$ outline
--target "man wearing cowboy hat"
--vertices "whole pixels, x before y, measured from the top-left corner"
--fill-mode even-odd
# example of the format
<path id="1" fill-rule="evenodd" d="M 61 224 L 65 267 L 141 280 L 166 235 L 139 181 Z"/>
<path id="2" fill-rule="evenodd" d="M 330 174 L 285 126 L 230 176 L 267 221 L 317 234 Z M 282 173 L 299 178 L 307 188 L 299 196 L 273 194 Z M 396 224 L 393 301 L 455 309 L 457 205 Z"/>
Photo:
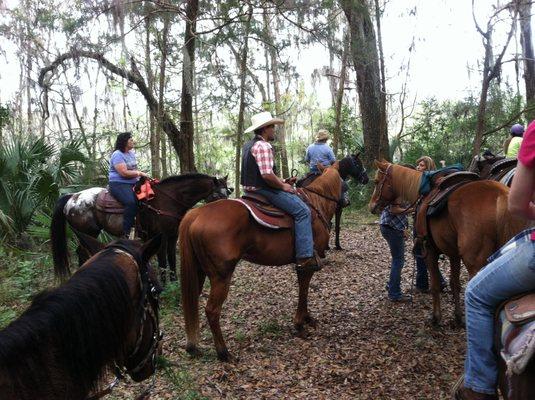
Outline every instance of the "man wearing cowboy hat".
<path id="1" fill-rule="evenodd" d="M 293 216 L 295 224 L 295 245 L 296 267 L 297 271 L 316 271 L 320 269 L 319 264 L 314 256 L 311 217 L 310 209 L 296 194 L 294 187 L 276 175 L 276 168 L 274 164 L 273 148 L 269 142 L 275 140 L 275 125 L 284 123 L 284 120 L 272 117 L 268 111 L 253 115 L 251 119 L 251 126 L 245 130 L 245 133 L 254 131 L 254 138 L 245 144 L 242 149 L 241 180 L 244 191 L 253 191 L 264 196 L 274 205 Z"/>
<path id="2" fill-rule="evenodd" d="M 320 129 L 316 135 L 316 142 L 308 146 L 306 153 L 305 161 L 309 164 L 311 173 L 320 173 L 316 164 L 320 163 L 324 166 L 328 166 L 332 165 L 335 161 L 335 157 L 333 152 L 331 148 L 326 143 L 330 136 L 328 131 L 324 129 Z"/>

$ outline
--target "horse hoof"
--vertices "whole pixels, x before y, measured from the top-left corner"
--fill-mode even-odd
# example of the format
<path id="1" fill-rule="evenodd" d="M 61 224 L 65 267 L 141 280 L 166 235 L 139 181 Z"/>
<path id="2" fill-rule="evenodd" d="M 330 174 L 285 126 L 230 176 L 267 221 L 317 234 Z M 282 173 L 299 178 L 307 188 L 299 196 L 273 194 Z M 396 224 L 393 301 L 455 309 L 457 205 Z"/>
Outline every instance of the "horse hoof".
<path id="1" fill-rule="evenodd" d="M 335 250 L 342 250 L 344 249 L 340 246 L 338 244 L 335 248 Z"/>
<path id="2" fill-rule="evenodd" d="M 433 316 L 430 318 L 430 322 L 433 328 L 439 328 L 440 326 L 440 320 L 442 319 L 435 316 Z"/>
<path id="3" fill-rule="evenodd" d="M 465 326 L 465 322 L 463 317 L 461 316 L 456 316 L 453 322 L 454 322 L 454 327 L 457 328 L 464 328 Z"/>
<path id="4" fill-rule="evenodd" d="M 191 357 L 196 358 L 200 357 L 202 354 L 198 347 L 195 345 L 190 344 L 186 346 L 186 351 Z"/>
<path id="5" fill-rule="evenodd" d="M 226 348 L 220 351 L 217 351 L 217 355 L 218 359 L 222 362 L 230 362 L 234 360 L 233 356 L 229 353 L 229 352 Z"/>

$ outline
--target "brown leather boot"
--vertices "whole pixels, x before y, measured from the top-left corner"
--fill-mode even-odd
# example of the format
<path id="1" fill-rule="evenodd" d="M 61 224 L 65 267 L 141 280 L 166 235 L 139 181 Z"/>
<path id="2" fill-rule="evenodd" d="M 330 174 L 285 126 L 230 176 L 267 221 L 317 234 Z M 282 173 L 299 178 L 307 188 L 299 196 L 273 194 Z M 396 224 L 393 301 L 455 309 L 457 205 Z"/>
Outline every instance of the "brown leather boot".
<path id="1" fill-rule="evenodd" d="M 476 392 L 471 389 L 464 387 L 464 374 L 456 383 L 453 389 L 453 400 L 498 400 L 497 394 L 492 395 L 483 393 Z"/>
<path id="2" fill-rule="evenodd" d="M 319 258 L 319 257 L 315 251 L 314 252 L 314 256 L 312 257 L 301 259 L 297 259 L 295 268 L 296 272 L 315 272 L 321 270 L 322 268 Z"/>

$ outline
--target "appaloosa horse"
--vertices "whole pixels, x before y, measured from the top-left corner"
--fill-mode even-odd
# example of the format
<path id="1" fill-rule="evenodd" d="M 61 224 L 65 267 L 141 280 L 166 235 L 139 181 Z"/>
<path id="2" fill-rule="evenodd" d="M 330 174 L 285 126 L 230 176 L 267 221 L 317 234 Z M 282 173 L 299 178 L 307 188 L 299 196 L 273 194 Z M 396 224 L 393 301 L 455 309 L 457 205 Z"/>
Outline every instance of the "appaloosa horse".
<path id="1" fill-rule="evenodd" d="M 186 350 L 192 354 L 198 353 L 197 345 L 199 338 L 199 298 L 206 276 L 210 281 L 210 292 L 206 307 L 206 314 L 212 333 L 219 360 L 228 361 L 230 356 L 222 335 L 220 324 L 221 309 L 228 293 L 233 272 L 240 259 L 264 265 L 285 265 L 295 261 L 293 229 L 272 230 L 254 222 L 245 205 L 235 200 L 221 200 L 189 211 L 181 222 L 179 243 L 180 247 L 182 298 L 187 339 Z M 341 189 L 341 181 L 339 172 L 339 162 L 335 162 L 332 166 L 325 169 L 320 177 L 308 186 L 302 189 L 308 196 L 312 211 L 315 250 L 323 258 L 329 241 L 329 223 L 336 209 Z M 303 332 L 305 324 L 315 324 L 314 319 L 310 316 L 307 305 L 309 284 L 314 272 L 298 270 L 297 274 L 299 286 L 299 297 L 297 310 L 293 320 L 295 326 L 299 333 Z M 352 176 L 358 180 L 360 172 Z"/>
<path id="2" fill-rule="evenodd" d="M 436 216 L 428 219 L 429 234 L 431 238 L 428 242 L 425 260 L 430 276 L 433 299 L 433 309 L 432 322 L 437 325 L 441 319 L 438 259 L 440 254 L 444 254 L 450 258 L 451 276 L 450 282 L 455 306 L 455 323 L 462 325 L 462 314 L 460 306 L 460 261 L 462 260 L 472 278 L 486 263 L 488 257 L 515 235 L 527 227 L 529 223 L 525 220 L 512 216 L 507 209 L 508 188 L 500 183 L 486 180 L 468 183 L 458 188 L 449 196 L 446 207 Z M 386 162 L 375 162 L 377 172 L 375 179 L 375 188 L 369 203 L 369 209 L 373 214 L 398 199 L 414 205 L 420 197 L 419 190 L 423 172 Z"/>
<path id="3" fill-rule="evenodd" d="M 92 391 L 97 399 L 110 390 L 111 386 L 103 390 L 101 384 L 107 372 L 116 370 L 129 375 L 134 381 L 139 382 L 148 378 L 155 372 L 155 358 L 160 350 L 161 333 L 159 329 L 158 298 L 148 272 L 148 260 L 159 249 L 161 235 L 142 245 L 138 242 L 123 240 L 116 241 L 97 253 L 81 267 L 68 281 L 58 288 L 40 293 L 24 313 L 0 332 L 0 400 L 54 400 L 61 399 L 86 400 Z M 103 246 L 90 237 L 80 239 L 85 248 L 92 254 Z"/>
<path id="4" fill-rule="evenodd" d="M 176 246 L 178 235 L 178 226 L 185 212 L 201 200 L 212 201 L 228 197 L 232 190 L 227 187 L 227 177 L 221 179 L 208 175 L 196 173 L 175 176 L 171 176 L 152 186 L 155 196 L 151 201 L 142 202 L 138 216 L 139 235 L 144 241 L 158 233 L 163 233 L 162 245 L 158 252 L 158 261 L 160 269 L 162 283 L 165 283 L 167 264 L 170 269 L 170 280 L 176 280 Z M 51 242 L 55 271 L 69 271 L 69 261 L 66 231 L 66 221 L 73 228 L 96 238 L 102 230 L 117 236 L 122 235 L 122 214 L 102 212 L 96 205 L 97 197 L 105 188 L 96 187 L 76 193 L 64 195 L 58 200 L 52 217 L 51 228 Z M 78 251 L 80 265 L 85 260 L 82 252 Z"/>
<path id="5" fill-rule="evenodd" d="M 349 176 L 358 176 L 357 182 L 366 185 L 369 181 L 367 173 L 359 157 L 359 152 L 348 156 L 340 161 L 339 168 L 339 173 L 347 189 L 347 183 L 345 183 Z M 340 230 L 341 216 L 343 209 L 350 204 L 348 197 L 346 202 L 343 198 L 338 204 L 335 214 L 335 248 L 338 250 L 342 250 L 340 243 Z M 295 184 L 299 187 L 306 187 L 322 174 L 311 173 L 301 179 Z"/>

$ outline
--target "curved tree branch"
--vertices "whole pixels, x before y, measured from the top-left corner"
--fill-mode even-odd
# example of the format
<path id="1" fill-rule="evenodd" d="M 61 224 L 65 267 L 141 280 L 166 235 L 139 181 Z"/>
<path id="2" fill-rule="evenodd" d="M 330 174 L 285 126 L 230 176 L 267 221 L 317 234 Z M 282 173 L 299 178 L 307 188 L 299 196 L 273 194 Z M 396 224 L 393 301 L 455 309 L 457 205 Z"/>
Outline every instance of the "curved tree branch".
<path id="1" fill-rule="evenodd" d="M 60 65 L 69 60 L 77 60 L 81 58 L 86 58 L 98 61 L 100 65 L 116 75 L 123 77 L 136 86 L 145 99 L 152 114 L 156 116 L 158 113 L 159 103 L 152 92 L 148 87 L 144 79 L 138 69 L 133 58 L 130 61 L 130 70 L 117 66 L 105 58 L 103 54 L 93 51 L 72 49 L 68 52 L 60 55 L 49 65 L 41 69 L 38 78 L 38 83 L 43 89 L 43 117 L 45 120 L 49 117 L 48 104 L 48 91 L 50 87 L 50 80 Z M 166 132 L 177 154 L 179 154 L 180 144 L 180 130 L 166 112 L 163 110 L 161 120 L 157 119 L 161 125 L 162 130 Z"/>

